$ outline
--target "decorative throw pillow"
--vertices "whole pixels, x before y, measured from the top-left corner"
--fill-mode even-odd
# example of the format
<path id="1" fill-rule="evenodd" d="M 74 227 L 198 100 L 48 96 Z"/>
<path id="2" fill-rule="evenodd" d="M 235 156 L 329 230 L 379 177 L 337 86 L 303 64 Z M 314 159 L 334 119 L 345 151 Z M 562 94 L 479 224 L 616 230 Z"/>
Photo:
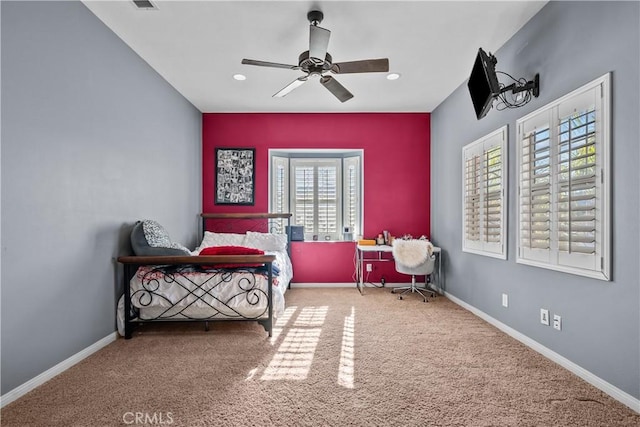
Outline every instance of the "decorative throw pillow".
<path id="1" fill-rule="evenodd" d="M 142 223 L 143 230 L 145 238 L 151 247 L 171 247 L 171 240 L 168 234 L 164 228 L 157 222 L 152 220 L 143 220 Z"/>
<path id="2" fill-rule="evenodd" d="M 181 256 L 190 255 L 189 250 L 182 245 L 172 242 L 167 232 L 160 224 L 155 221 L 149 220 L 145 220 L 136 222 L 130 236 L 132 247 L 135 255 L 140 256 Z"/>
<path id="3" fill-rule="evenodd" d="M 210 255 L 264 255 L 264 251 L 258 249 L 238 246 L 217 246 L 213 247 L 209 247 L 202 249 L 199 255 L 203 256 Z M 202 267 L 206 268 L 223 268 L 246 267 L 259 267 L 263 265 L 263 263 L 235 263 L 231 264 L 220 264 L 205 266 Z"/>

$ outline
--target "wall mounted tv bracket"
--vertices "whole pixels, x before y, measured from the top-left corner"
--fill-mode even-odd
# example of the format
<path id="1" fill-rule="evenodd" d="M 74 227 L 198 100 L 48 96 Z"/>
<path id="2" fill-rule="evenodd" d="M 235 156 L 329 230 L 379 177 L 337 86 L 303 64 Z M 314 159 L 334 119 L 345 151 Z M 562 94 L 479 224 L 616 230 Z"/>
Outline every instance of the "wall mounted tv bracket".
<path id="1" fill-rule="evenodd" d="M 531 80 L 523 84 L 514 83 L 510 85 L 506 86 L 500 90 L 499 94 L 501 94 L 510 90 L 511 90 L 514 95 L 520 92 L 530 91 L 534 97 L 539 97 L 539 73 L 536 73 L 533 80 Z"/>
<path id="2" fill-rule="evenodd" d="M 507 73 L 499 71 L 495 71 L 498 73 L 503 74 L 515 81 L 512 84 L 501 88 L 499 92 L 495 96 L 497 97 L 506 92 L 511 91 L 513 95 L 518 93 L 527 91 L 531 93 L 535 97 L 539 97 L 539 73 L 536 73 L 533 80 L 528 81 L 525 83 L 521 83 L 525 78 L 516 79 Z M 495 68 L 497 62 L 497 58 L 489 52 L 489 60 Z"/>

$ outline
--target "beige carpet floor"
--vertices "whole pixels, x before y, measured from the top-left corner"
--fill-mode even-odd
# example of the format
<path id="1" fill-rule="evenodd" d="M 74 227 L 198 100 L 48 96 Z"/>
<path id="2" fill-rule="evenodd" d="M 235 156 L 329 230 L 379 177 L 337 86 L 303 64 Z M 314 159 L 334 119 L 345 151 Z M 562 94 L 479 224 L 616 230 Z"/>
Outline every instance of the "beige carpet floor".
<path id="1" fill-rule="evenodd" d="M 219 426 L 639 426 L 640 415 L 441 296 L 425 304 L 414 295 L 400 301 L 386 289 L 369 289 L 363 297 L 354 289 L 293 289 L 287 293 L 287 313 L 279 322 L 272 340 L 256 322 L 217 322 L 206 333 L 201 325 L 147 325 L 138 329 L 131 340 L 119 339 L 6 407 L 1 412 L 3 426 L 107 426 L 132 425 Z"/>

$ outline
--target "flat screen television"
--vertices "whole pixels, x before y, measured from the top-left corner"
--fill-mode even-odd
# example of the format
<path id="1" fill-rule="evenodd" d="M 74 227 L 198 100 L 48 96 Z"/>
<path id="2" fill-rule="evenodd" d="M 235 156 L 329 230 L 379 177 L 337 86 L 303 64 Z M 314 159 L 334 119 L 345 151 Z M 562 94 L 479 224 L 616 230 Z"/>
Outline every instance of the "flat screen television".
<path id="1" fill-rule="evenodd" d="M 478 120 L 485 116 L 492 107 L 493 101 L 500 92 L 499 82 L 496 75 L 495 68 L 497 61 L 494 56 L 487 54 L 481 47 L 478 51 L 468 83 L 468 87 L 476 115 Z"/>

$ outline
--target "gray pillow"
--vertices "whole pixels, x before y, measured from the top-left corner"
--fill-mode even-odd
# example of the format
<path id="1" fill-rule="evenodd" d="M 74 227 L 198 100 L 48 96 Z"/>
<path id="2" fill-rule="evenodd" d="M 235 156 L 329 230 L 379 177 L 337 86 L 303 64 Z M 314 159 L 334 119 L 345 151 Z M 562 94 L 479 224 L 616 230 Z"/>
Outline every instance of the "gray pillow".
<path id="1" fill-rule="evenodd" d="M 149 220 L 145 220 L 136 222 L 131 233 L 131 243 L 135 256 L 180 256 L 191 255 L 188 249 L 176 243 L 172 243 L 167 232 L 160 224 L 155 221 Z"/>

